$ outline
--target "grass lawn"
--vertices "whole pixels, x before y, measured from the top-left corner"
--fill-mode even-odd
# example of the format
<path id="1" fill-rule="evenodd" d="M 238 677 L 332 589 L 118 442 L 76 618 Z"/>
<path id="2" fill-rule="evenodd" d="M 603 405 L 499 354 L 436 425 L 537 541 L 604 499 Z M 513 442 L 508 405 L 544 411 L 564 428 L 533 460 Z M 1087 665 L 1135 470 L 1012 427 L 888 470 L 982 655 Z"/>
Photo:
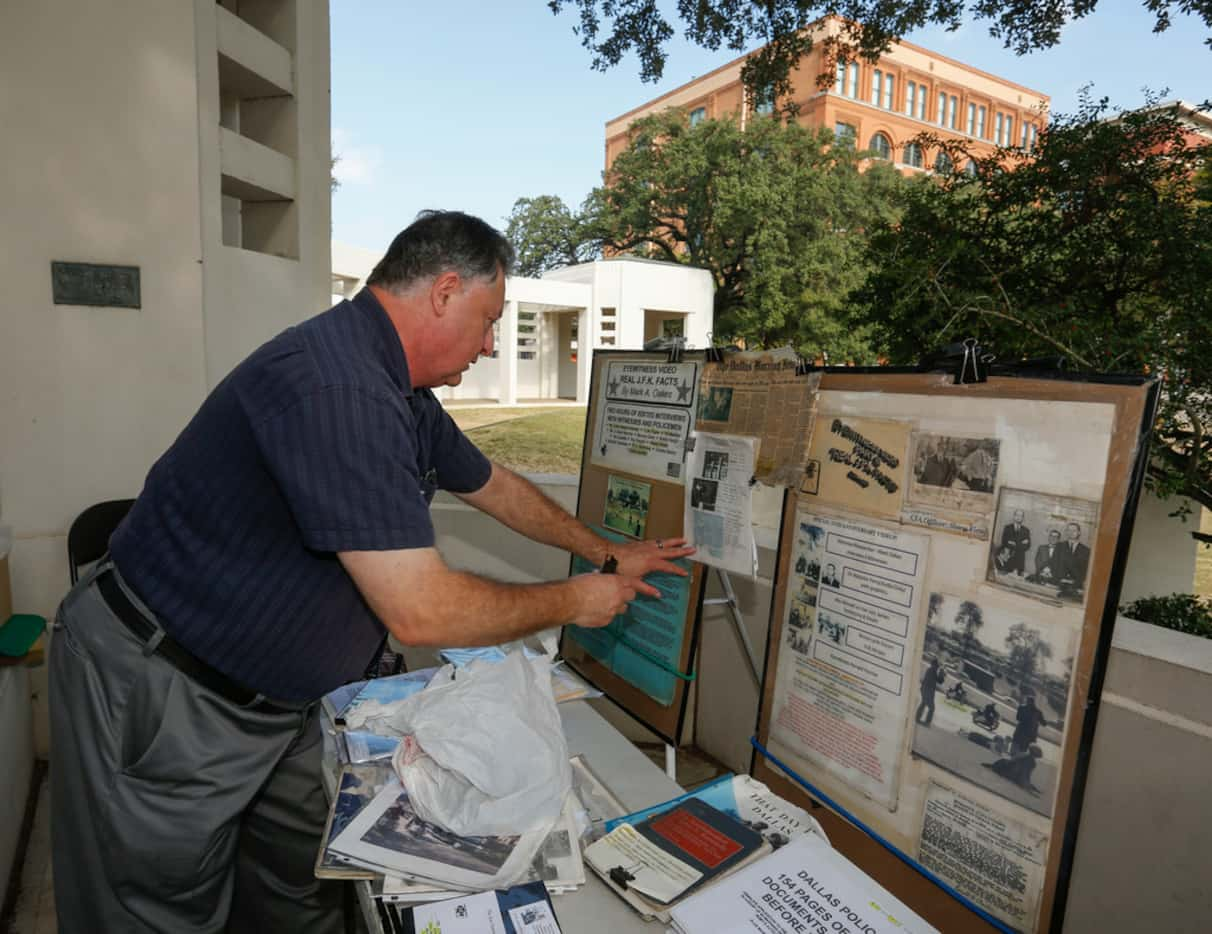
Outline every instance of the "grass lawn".
<path id="1" fill-rule="evenodd" d="M 507 467 L 520 472 L 579 475 L 586 414 L 583 408 L 566 407 L 550 409 L 481 409 L 453 410 L 451 414 L 474 443 L 489 457 Z M 496 418 L 490 423 L 484 424 L 493 414 Z"/>

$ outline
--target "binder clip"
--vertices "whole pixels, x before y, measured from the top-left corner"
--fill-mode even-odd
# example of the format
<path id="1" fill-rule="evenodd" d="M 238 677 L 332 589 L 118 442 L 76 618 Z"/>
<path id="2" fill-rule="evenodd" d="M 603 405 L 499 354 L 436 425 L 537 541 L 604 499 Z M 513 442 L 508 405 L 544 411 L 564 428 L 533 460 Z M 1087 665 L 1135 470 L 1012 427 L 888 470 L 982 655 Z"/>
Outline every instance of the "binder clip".
<path id="1" fill-rule="evenodd" d="M 685 344 L 685 338 L 680 336 L 676 336 L 670 339 L 670 343 L 668 350 L 667 363 L 672 364 L 681 363 Z"/>
<path id="2" fill-rule="evenodd" d="M 985 353 L 974 337 L 969 337 L 962 342 L 963 354 L 955 379 L 955 385 L 967 385 L 987 382 L 987 366 L 996 358 L 991 353 Z"/>
<path id="3" fill-rule="evenodd" d="M 715 343 L 712 332 L 707 332 L 707 346 L 705 350 L 705 362 L 711 362 L 718 363 L 722 362 L 722 348 Z"/>
<path id="4" fill-rule="evenodd" d="M 813 365 L 805 358 L 801 355 L 797 354 L 796 376 L 806 376 L 811 370 Z"/>

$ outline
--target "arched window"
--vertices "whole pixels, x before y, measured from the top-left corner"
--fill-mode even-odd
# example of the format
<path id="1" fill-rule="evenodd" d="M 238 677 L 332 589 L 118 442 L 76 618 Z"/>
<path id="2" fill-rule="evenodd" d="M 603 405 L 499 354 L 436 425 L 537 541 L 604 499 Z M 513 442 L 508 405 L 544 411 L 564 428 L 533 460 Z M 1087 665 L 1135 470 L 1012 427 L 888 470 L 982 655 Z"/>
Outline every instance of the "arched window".
<path id="1" fill-rule="evenodd" d="M 978 168 L 975 160 L 970 159 L 965 165 L 964 170 L 967 175 L 975 177 L 978 173 Z"/>
<path id="2" fill-rule="evenodd" d="M 954 165 L 952 160 L 948 154 L 944 151 L 940 151 L 937 155 L 934 164 L 934 169 L 937 173 L 944 174 L 949 174 L 953 171 Z"/>
<path id="3" fill-rule="evenodd" d="M 870 151 L 873 153 L 874 157 L 883 160 L 891 160 L 891 144 L 887 136 L 882 133 L 878 132 L 872 136 L 869 146 Z"/>
<path id="4" fill-rule="evenodd" d="M 921 148 L 917 143 L 909 143 L 904 146 L 903 157 L 904 163 L 915 168 L 922 168 L 924 160 Z"/>

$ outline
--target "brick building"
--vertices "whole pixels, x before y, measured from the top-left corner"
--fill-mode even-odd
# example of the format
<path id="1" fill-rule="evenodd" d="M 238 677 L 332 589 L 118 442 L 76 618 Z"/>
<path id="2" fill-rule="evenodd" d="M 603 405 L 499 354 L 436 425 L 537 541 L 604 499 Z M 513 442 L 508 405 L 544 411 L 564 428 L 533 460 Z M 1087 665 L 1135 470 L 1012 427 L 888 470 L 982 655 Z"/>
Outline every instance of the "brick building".
<path id="1" fill-rule="evenodd" d="M 792 74 L 792 96 L 799 107 L 798 121 L 809 127 L 825 127 L 908 173 L 945 167 L 946 154 L 927 151 L 910 141 L 923 132 L 967 142 L 977 156 L 992 152 L 998 145 L 1031 147 L 1046 119 L 1049 96 L 907 42 L 896 43 L 874 63 L 862 60 L 837 63 L 833 86 L 820 90 L 816 77 L 828 69 L 822 40 L 841 29 L 840 21 L 830 17 L 816 24 L 817 41 Z M 742 57 L 607 122 L 605 137 L 605 160 L 607 169 L 627 144 L 629 126 L 640 118 L 672 106 L 685 108 L 692 122 L 734 115 L 744 124 L 755 113 L 770 113 L 774 102 L 755 103 L 745 94 L 740 75 L 746 57 Z"/>

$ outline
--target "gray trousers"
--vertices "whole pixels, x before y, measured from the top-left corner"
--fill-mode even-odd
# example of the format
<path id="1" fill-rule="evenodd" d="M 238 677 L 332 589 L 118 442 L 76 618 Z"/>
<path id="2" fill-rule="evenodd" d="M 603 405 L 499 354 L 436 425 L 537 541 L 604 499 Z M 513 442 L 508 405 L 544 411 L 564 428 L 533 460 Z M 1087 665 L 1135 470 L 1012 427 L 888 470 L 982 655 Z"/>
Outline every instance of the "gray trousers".
<path id="1" fill-rule="evenodd" d="M 199 685 L 145 647 L 111 611 L 92 583 L 104 564 L 72 589 L 60 607 L 50 651 L 51 783 L 52 864 L 58 921 L 62 934 L 126 932 L 202 932 L 334 934 L 343 930 L 340 883 L 316 881 L 312 871 L 328 810 L 321 784 L 321 735 L 315 708 L 297 711 L 266 711 L 241 707 Z"/>

